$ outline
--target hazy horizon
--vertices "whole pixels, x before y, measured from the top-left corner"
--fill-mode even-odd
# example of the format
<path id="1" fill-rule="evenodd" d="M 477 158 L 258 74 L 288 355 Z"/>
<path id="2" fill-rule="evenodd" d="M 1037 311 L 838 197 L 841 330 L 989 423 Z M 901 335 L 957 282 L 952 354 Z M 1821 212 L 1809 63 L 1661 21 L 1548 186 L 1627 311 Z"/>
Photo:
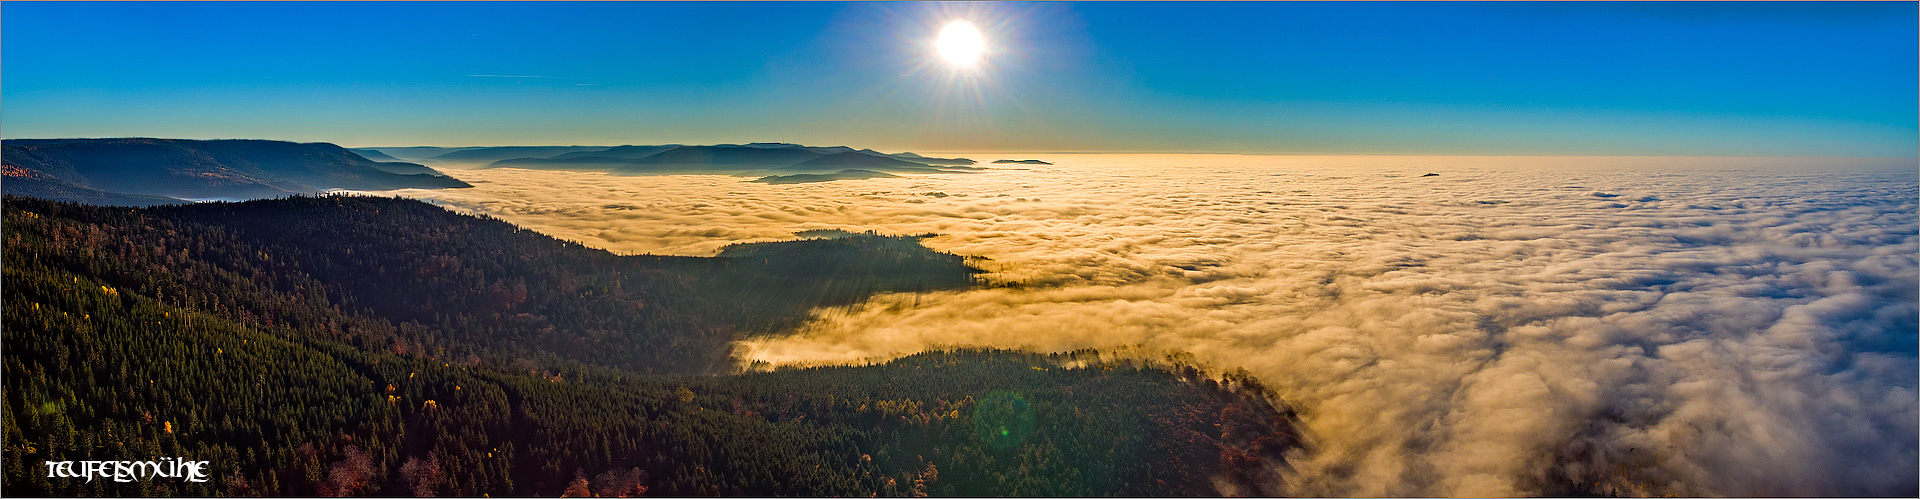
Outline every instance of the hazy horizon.
<path id="1" fill-rule="evenodd" d="M 1878 162 L 1892 169 L 1920 165 L 1920 156 L 1803 155 L 1673 154 L 1502 154 L 1469 153 L 1449 154 L 1399 153 L 1345 153 L 1190 151 L 1157 150 L 1115 151 L 1033 149 L 894 149 L 863 146 L 856 142 L 842 143 L 800 143 L 776 140 L 735 140 L 707 143 L 687 143 L 679 145 L 707 145 L 765 143 L 785 143 L 816 147 L 844 146 L 859 149 L 875 149 L 884 152 L 910 152 L 926 155 L 957 156 L 984 156 L 1030 154 L 1071 155 L 1216 155 L 1294 157 L 1371 157 L 1394 158 L 1500 158 L 1523 159 L 1562 158 L 1677 159 L 1774 160 L 1789 162 L 1809 159 L 1883 160 Z M 197 140 L 282 140 L 292 142 L 328 143 L 351 149 L 427 148 L 472 149 L 515 147 L 614 147 L 634 145 L 667 145 L 667 142 L 630 142 L 613 144 L 559 143 L 510 143 L 491 145 L 400 144 L 385 143 L 357 144 L 325 140 L 289 140 L 270 137 L 238 137 L 210 136 L 206 137 L 130 136 L 71 137 L 5 137 L 9 140 L 121 139 L 130 138 Z M 1826 165 L 1806 165 L 1811 169 Z M 459 163 L 448 163 L 456 168 Z"/>
<path id="2" fill-rule="evenodd" d="M 267 138 L 358 146 L 405 144 L 675 143 L 702 144 L 770 140 L 902 150 L 950 150 L 1318 154 L 1920 157 L 1913 2 L 1581 3 L 614 3 L 64 3 L 9 2 L 0 39 L 7 70 L 3 137 Z M 942 63 L 933 37 L 943 24 L 958 18 L 979 25 L 985 45 L 968 65 Z M 609 29 L 581 27 L 582 19 L 606 20 Z"/>

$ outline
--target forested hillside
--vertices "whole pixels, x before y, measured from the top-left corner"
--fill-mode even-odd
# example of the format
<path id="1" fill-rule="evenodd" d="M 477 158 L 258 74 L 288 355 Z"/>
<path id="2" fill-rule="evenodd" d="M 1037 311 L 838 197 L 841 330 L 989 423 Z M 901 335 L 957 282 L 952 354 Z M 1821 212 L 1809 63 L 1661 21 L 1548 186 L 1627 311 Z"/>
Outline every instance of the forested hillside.
<path id="1" fill-rule="evenodd" d="M 850 304 L 877 292 L 926 290 L 969 286 L 976 272 L 959 256 L 931 252 L 910 239 L 874 235 L 729 248 L 722 258 L 619 256 L 541 235 L 497 220 L 459 214 L 417 201 L 389 198 L 330 196 L 136 209 L 93 207 L 12 197 L 7 203 L 7 264 L 65 269 L 180 306 L 206 310 L 240 322 L 259 322 L 358 347 L 493 364 L 546 365 L 565 360 L 643 372 L 705 373 L 726 365 L 726 348 L 736 335 L 790 326 L 812 307 Z"/>
<path id="2" fill-rule="evenodd" d="M 142 209 L 104 208 L 17 198 L 5 200 L 4 331 L 4 495 L 837 495 L 1192 495 L 1272 492 L 1274 466 L 1296 443 L 1286 411 L 1270 406 L 1258 385 L 1238 376 L 1221 385 L 1190 371 L 1110 364 L 1064 369 L 1061 357 L 981 351 L 922 354 L 879 366 L 824 368 L 738 375 L 644 374 L 709 372 L 719 360 L 704 356 L 742 332 L 791 324 L 810 306 L 850 303 L 878 291 L 965 286 L 974 272 L 957 256 L 932 253 L 909 239 L 869 235 L 729 248 L 720 258 L 616 256 L 411 200 L 327 197 Z M 45 477 L 44 461 L 175 457 L 210 461 L 217 479 L 204 483 L 161 480 L 121 483 Z"/>

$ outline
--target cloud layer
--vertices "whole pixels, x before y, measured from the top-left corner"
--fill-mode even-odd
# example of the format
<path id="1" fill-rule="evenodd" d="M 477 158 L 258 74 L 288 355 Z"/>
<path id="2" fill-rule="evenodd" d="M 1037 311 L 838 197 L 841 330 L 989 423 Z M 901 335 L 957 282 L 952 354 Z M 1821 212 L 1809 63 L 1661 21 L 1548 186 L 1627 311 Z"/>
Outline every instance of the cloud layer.
<path id="1" fill-rule="evenodd" d="M 1183 352 L 1216 369 L 1249 369 L 1300 411 L 1311 450 L 1296 456 L 1285 476 L 1296 495 L 1550 495 L 1567 483 L 1633 495 L 1912 495 L 1916 490 L 1920 427 L 1915 336 L 1920 323 L 1919 179 L 1911 169 L 1805 173 L 1780 160 L 1042 155 L 1057 167 L 796 185 L 765 185 L 723 176 L 634 177 L 499 169 L 452 172 L 476 189 L 404 192 L 618 252 L 704 255 L 732 242 L 790 239 L 798 230 L 837 229 L 940 234 L 926 243 L 939 250 L 986 257 L 996 280 L 1023 285 L 934 294 L 882 296 L 858 308 L 822 311 L 801 332 L 740 344 L 740 358 L 778 363 L 867 362 L 949 345 L 1042 349 L 1127 348 L 1161 354 Z"/>

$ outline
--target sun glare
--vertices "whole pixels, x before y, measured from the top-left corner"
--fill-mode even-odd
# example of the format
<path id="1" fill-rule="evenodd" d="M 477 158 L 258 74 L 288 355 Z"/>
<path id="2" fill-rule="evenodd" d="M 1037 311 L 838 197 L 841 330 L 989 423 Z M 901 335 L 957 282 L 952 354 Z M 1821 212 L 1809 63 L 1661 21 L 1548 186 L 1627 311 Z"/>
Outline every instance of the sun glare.
<path id="1" fill-rule="evenodd" d="M 966 68 L 975 67 L 986 51 L 986 41 L 981 31 L 970 22 L 962 20 L 957 20 L 948 23 L 940 30 L 936 44 L 940 56 L 952 66 Z"/>

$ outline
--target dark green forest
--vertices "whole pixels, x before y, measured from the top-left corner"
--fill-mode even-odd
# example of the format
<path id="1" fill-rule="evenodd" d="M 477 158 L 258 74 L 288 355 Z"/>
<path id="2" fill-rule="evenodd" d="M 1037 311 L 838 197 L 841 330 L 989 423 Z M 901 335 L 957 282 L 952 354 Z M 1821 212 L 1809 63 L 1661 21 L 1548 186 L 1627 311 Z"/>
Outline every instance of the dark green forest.
<path id="1" fill-rule="evenodd" d="M 793 326 L 813 307 L 853 304 L 875 293 L 969 287 L 978 273 L 962 257 L 929 251 L 912 238 L 869 235 L 733 246 L 714 258 L 620 256 L 415 201 L 364 197 L 313 197 L 129 209 L 7 197 L 4 208 L 4 494 L 10 496 L 319 496 L 952 495 L 987 496 L 1272 494 L 1283 453 L 1299 446 L 1287 410 L 1271 405 L 1258 383 L 1242 374 L 1215 381 L 1189 367 L 1099 362 L 1092 351 L 1046 355 L 993 351 L 928 352 L 880 365 L 729 374 L 728 342 Z M 215 479 L 202 483 L 162 479 L 130 483 L 46 477 L 45 461 L 159 459 L 176 456 L 210 461 Z"/>
<path id="2" fill-rule="evenodd" d="M 437 358 L 536 368 L 571 361 L 638 372 L 706 374 L 729 367 L 726 348 L 736 336 L 791 327 L 812 307 L 852 304 L 877 292 L 943 289 L 969 286 L 977 272 L 959 256 L 929 251 L 912 238 L 873 235 L 727 247 L 720 258 L 621 256 L 544 236 L 498 220 L 458 214 L 423 202 L 391 198 L 330 196 L 133 209 L 62 204 L 19 197 L 7 201 L 7 267 L 47 267 L 99 279 L 183 308 L 206 311 L 243 323 L 285 328 L 290 335 L 335 340 L 360 349 L 424 354 Z"/>

